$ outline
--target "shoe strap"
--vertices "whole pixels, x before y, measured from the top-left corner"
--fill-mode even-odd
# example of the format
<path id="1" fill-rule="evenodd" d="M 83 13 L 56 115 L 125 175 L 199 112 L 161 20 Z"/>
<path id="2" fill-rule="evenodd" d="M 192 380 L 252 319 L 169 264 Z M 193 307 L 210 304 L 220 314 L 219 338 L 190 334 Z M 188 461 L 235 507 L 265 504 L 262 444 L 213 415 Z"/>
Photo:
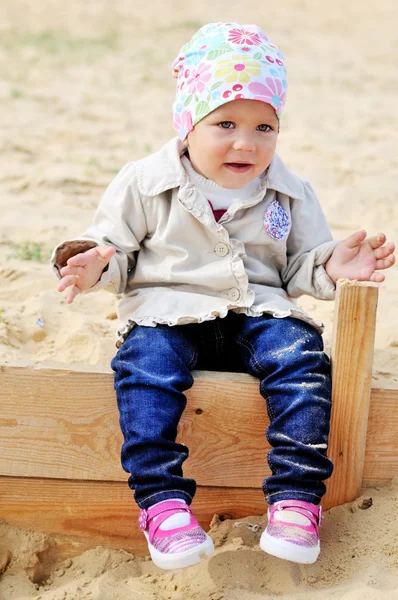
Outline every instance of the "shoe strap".
<path id="1" fill-rule="evenodd" d="M 150 540 L 151 541 L 162 523 L 174 514 L 184 512 L 191 514 L 191 522 L 193 517 L 192 512 L 189 506 L 180 502 L 170 501 L 165 501 L 155 506 L 141 510 L 138 519 L 140 531 L 148 531 Z M 157 517 L 156 521 L 153 521 L 154 517 Z"/>
<path id="2" fill-rule="evenodd" d="M 298 513 L 306 517 L 317 531 L 323 520 L 323 514 L 322 507 L 304 501 L 288 500 L 285 501 L 281 501 L 270 507 L 270 517 L 272 518 L 275 512 L 285 510 Z M 297 526 L 297 523 L 294 523 L 286 521 L 279 521 L 286 525 Z M 299 525 L 302 527 L 310 527 L 305 525 Z"/>

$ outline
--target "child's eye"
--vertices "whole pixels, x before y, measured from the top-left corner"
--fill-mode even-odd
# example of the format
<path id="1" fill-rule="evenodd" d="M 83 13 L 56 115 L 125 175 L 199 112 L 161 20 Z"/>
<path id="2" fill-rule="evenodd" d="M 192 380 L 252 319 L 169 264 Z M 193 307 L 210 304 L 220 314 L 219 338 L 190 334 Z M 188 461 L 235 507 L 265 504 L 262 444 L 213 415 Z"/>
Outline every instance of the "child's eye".
<path id="1" fill-rule="evenodd" d="M 258 126 L 258 130 L 262 132 L 267 132 L 272 130 L 271 126 L 270 126 L 266 124 L 261 124 Z"/>
<path id="2" fill-rule="evenodd" d="M 233 127 L 233 123 L 230 121 L 222 121 L 224 122 L 220 122 L 219 125 L 220 127 L 225 129 L 229 129 Z"/>

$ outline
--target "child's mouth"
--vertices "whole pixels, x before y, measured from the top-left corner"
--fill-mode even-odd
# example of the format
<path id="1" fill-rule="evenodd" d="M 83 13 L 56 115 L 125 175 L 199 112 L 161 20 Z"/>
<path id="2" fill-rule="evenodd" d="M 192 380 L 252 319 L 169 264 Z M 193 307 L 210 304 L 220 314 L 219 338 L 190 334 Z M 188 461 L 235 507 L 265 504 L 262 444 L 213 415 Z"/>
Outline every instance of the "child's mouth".
<path id="1" fill-rule="evenodd" d="M 250 169 L 253 165 L 249 163 L 224 163 L 226 167 L 230 170 L 235 173 L 244 173 L 250 170 Z"/>

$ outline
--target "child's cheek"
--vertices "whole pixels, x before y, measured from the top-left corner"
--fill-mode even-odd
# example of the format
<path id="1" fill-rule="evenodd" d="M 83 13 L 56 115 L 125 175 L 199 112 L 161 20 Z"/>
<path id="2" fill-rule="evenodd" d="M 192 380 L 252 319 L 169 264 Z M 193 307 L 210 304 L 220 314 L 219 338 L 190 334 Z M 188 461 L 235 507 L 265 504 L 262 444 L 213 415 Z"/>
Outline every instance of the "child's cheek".
<path id="1" fill-rule="evenodd" d="M 228 148 L 224 141 L 220 141 L 215 145 L 214 149 L 214 153 L 221 162 L 225 162 L 225 156 L 226 158 Z"/>

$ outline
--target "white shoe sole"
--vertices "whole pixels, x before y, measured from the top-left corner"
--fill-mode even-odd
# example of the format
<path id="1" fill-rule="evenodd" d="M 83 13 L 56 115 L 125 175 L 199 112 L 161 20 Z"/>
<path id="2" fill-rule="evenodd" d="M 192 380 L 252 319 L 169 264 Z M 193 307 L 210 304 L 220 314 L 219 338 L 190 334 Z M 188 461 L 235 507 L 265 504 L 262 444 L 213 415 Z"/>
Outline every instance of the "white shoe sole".
<path id="1" fill-rule="evenodd" d="M 260 548 L 265 552 L 279 558 L 302 564 L 312 564 L 316 562 L 320 552 L 320 542 L 316 547 L 310 548 L 303 547 L 286 541 L 276 539 L 268 534 L 266 530 L 262 534 L 260 540 Z"/>
<path id="2" fill-rule="evenodd" d="M 172 570 L 186 568 L 198 564 L 211 557 L 214 552 L 214 547 L 212 539 L 206 534 L 206 540 L 201 544 L 187 551 L 173 554 L 164 554 L 155 549 L 149 542 L 148 535 L 146 531 L 143 532 L 148 542 L 148 546 L 152 561 L 155 565 L 164 570 Z"/>

